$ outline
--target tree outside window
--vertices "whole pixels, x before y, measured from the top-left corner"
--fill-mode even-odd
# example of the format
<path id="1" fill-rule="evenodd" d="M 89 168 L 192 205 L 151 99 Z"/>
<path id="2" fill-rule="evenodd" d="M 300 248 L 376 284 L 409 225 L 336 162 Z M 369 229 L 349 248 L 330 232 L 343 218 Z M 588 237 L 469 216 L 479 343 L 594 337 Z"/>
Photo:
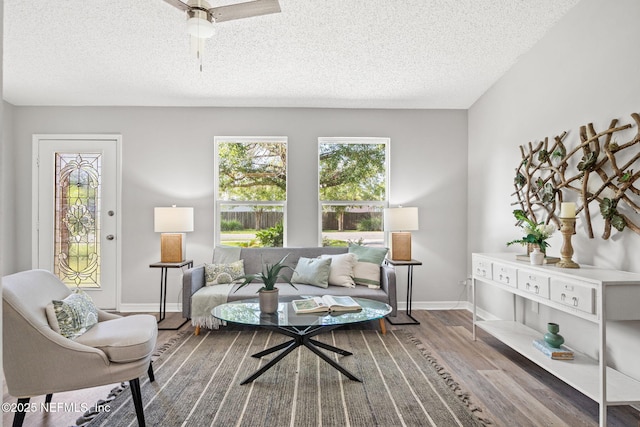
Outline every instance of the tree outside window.
<path id="1" fill-rule="evenodd" d="M 285 137 L 272 138 L 226 137 L 215 137 L 217 166 L 216 171 L 216 205 L 217 209 L 216 238 L 217 243 L 247 247 L 252 246 L 283 246 L 285 238 L 287 179 L 287 142 Z"/>
<path id="2" fill-rule="evenodd" d="M 380 246 L 384 246 L 384 234 L 382 228 L 383 209 L 387 204 L 389 138 L 319 138 L 319 202 L 322 217 L 320 234 L 323 246 L 345 246 L 351 243 Z"/>

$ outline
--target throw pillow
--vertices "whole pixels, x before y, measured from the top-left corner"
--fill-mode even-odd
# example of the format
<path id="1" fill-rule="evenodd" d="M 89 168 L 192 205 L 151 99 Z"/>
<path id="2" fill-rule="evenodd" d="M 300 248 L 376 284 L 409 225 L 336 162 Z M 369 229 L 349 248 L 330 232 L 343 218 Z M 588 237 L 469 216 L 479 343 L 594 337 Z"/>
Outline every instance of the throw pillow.
<path id="1" fill-rule="evenodd" d="M 231 283 L 244 275 L 244 260 L 239 260 L 228 264 L 205 264 L 205 274 L 206 286 L 210 286 L 218 284 L 227 284 Z"/>
<path id="2" fill-rule="evenodd" d="M 242 248 L 238 247 L 222 245 L 216 245 L 213 252 L 213 257 L 212 264 L 230 264 L 239 260 L 241 251 Z"/>
<path id="3" fill-rule="evenodd" d="M 330 258 L 332 260 L 328 282 L 331 285 L 347 287 L 351 288 L 355 287 L 354 276 L 354 268 L 357 263 L 357 256 L 352 253 L 345 253 L 347 254 L 330 255 L 324 254 L 319 257 L 322 259 Z"/>
<path id="4" fill-rule="evenodd" d="M 359 260 L 354 268 L 354 280 L 357 285 L 365 285 L 371 288 L 380 288 L 380 267 L 388 251 L 388 248 L 362 246 L 358 245 L 349 245 L 349 253 L 354 253 Z"/>
<path id="5" fill-rule="evenodd" d="M 332 260 L 329 258 L 325 259 L 315 258 L 315 259 L 300 257 L 291 279 L 293 283 L 307 284 L 324 288 L 328 288 L 328 282 Z"/>
<path id="6" fill-rule="evenodd" d="M 67 338 L 71 339 L 75 339 L 87 331 L 98 322 L 98 311 L 89 295 L 85 292 L 81 290 L 77 290 L 63 300 L 53 300 L 51 304 L 46 308 L 47 315 L 51 328 Z"/>

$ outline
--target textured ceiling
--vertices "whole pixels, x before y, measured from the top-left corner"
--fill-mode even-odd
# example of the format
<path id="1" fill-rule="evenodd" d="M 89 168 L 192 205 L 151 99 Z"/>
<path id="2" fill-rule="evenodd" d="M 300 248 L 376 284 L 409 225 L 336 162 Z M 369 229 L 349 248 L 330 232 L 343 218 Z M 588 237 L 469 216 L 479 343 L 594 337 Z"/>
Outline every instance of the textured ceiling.
<path id="1" fill-rule="evenodd" d="M 557 22 L 578 0 L 280 0 L 282 13 L 216 24 L 216 35 L 206 43 L 202 72 L 191 54 L 184 13 L 161 0 L 4 0 L 4 98 L 13 105 L 86 105 L 328 107 L 364 108 L 468 108 Z M 211 6 L 237 3 L 242 0 L 212 1 Z"/>

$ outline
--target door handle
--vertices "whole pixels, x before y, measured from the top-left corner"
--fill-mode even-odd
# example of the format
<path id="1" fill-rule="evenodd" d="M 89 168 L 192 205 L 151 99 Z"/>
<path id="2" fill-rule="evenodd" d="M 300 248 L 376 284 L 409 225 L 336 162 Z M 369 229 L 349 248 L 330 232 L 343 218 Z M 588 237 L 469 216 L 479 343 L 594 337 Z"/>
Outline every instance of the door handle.
<path id="1" fill-rule="evenodd" d="M 115 236 L 110 234 L 111 235 L 107 235 L 106 238 L 106 239 L 110 241 L 115 239 Z"/>

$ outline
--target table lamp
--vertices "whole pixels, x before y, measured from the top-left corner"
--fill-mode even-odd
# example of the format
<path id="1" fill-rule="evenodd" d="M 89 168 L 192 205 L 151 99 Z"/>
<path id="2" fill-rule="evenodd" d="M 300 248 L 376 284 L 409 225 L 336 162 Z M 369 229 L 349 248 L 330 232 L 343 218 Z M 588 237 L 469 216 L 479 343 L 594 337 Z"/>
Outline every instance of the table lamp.
<path id="1" fill-rule="evenodd" d="M 177 207 L 174 205 L 171 207 L 158 207 L 154 208 L 154 232 L 161 232 L 161 262 L 166 263 L 172 263 L 181 262 L 186 259 L 186 237 L 185 232 L 192 232 L 194 229 L 193 207 Z"/>
<path id="2" fill-rule="evenodd" d="M 411 235 L 410 231 L 418 230 L 418 207 L 398 207 L 396 208 L 384 208 L 384 227 L 385 231 L 390 231 L 391 242 L 390 259 L 402 261 L 409 261 L 412 259 L 411 250 Z"/>

